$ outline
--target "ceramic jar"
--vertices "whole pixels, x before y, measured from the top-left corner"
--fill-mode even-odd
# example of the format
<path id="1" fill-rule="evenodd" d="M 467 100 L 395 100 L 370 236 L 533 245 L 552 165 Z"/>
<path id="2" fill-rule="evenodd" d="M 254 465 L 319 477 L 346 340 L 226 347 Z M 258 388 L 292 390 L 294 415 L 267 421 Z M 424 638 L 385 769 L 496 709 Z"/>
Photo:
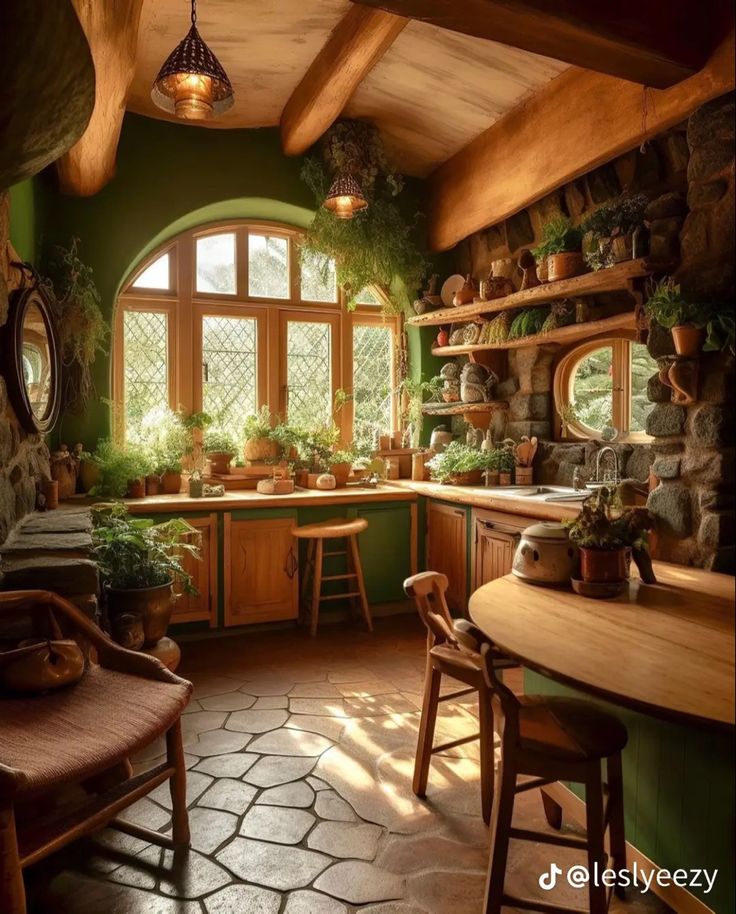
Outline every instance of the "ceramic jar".
<path id="1" fill-rule="evenodd" d="M 452 432 L 443 424 L 439 424 L 433 430 L 430 439 L 430 449 L 436 453 L 442 453 L 448 445 L 452 442 L 453 438 Z"/>
<path id="2" fill-rule="evenodd" d="M 523 580 L 532 583 L 549 586 L 566 585 L 577 572 L 578 558 L 578 551 L 576 546 L 570 542 L 566 528 L 561 523 L 541 522 L 527 527 L 522 533 L 512 564 L 512 573 Z"/>

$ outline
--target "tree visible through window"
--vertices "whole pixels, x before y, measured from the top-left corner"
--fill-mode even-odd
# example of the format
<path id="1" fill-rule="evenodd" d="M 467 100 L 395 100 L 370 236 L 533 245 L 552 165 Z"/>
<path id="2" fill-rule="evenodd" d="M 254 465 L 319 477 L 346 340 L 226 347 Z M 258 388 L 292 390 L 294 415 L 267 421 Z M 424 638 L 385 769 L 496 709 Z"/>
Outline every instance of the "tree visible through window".
<path id="1" fill-rule="evenodd" d="M 326 323 L 289 320 L 287 324 L 287 410 L 289 423 L 305 428 L 315 428 L 326 424 L 330 421 L 332 410 L 331 354 L 331 326 Z"/>
<path id="2" fill-rule="evenodd" d="M 143 417 L 152 409 L 168 402 L 168 336 L 167 315 L 159 312 L 126 311 L 124 315 L 124 337 L 123 341 L 125 366 L 124 381 L 124 398 L 126 427 L 139 425 Z"/>
<path id="3" fill-rule="evenodd" d="M 600 430 L 607 426 L 613 425 L 613 358 L 612 347 L 608 346 L 595 350 L 579 362 L 572 377 L 572 402 L 577 418 L 585 425 L 593 429 Z"/>
<path id="4" fill-rule="evenodd" d="M 358 447 L 369 449 L 376 446 L 376 436 L 391 430 L 392 381 L 392 332 L 388 326 L 373 324 L 358 324 L 353 328 L 353 401 L 354 407 L 353 434 L 354 442 Z"/>
<path id="5" fill-rule="evenodd" d="M 255 319 L 249 318 L 214 316 L 205 316 L 202 321 L 202 348 L 203 370 L 202 405 L 204 411 L 210 415 L 217 426 L 228 430 L 238 442 L 242 441 L 245 419 L 257 411 L 257 325 Z"/>

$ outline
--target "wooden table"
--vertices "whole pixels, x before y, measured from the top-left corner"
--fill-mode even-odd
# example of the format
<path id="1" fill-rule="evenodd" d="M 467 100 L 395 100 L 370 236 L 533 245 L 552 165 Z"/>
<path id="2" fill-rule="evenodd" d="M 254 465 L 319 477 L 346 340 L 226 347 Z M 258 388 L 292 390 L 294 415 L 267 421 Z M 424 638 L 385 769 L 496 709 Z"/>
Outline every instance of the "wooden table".
<path id="1" fill-rule="evenodd" d="M 669 720 L 728 729 L 734 728 L 734 579 L 730 576 L 664 563 L 654 563 L 659 584 L 650 586 L 633 579 L 627 592 L 615 600 L 593 600 L 568 591 L 533 586 L 509 575 L 482 586 L 470 598 L 469 609 L 472 620 L 505 652 L 529 668 L 568 685 L 638 711 Z"/>

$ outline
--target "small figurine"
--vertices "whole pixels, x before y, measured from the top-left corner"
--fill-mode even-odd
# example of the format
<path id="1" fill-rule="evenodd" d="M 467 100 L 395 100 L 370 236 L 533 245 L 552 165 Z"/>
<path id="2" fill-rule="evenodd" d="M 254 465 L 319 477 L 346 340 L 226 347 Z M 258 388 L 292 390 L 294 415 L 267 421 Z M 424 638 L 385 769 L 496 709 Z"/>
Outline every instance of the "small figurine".
<path id="1" fill-rule="evenodd" d="M 519 258 L 518 266 L 523 275 L 520 291 L 541 285 L 537 272 L 537 266 L 535 257 L 528 248 L 522 252 Z"/>
<path id="2" fill-rule="evenodd" d="M 465 304 L 472 303 L 474 299 L 476 291 L 472 277 L 469 272 L 466 277 L 464 285 L 456 292 L 453 298 L 453 305 L 457 307 Z"/>
<path id="3" fill-rule="evenodd" d="M 478 363 L 468 362 L 463 368 L 461 376 L 460 391 L 462 402 L 470 403 L 487 402 L 491 399 L 491 392 L 494 385 L 498 382 L 497 374 Z"/>
<path id="4" fill-rule="evenodd" d="M 445 364 L 440 371 L 440 375 L 443 380 L 442 395 L 443 402 L 450 403 L 459 402 L 461 389 L 459 375 L 459 371 L 457 363 L 453 361 Z"/>

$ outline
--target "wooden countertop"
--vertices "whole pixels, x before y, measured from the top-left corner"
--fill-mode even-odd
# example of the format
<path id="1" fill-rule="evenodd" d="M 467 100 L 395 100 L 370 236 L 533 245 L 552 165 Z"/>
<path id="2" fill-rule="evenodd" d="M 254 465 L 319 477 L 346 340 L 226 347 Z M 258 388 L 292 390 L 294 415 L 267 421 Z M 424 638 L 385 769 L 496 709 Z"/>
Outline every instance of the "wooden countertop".
<path id="1" fill-rule="evenodd" d="M 543 520 L 558 521 L 575 518 L 580 510 L 581 502 L 574 503 L 546 502 L 540 499 L 494 495 L 493 487 L 444 485 L 438 483 L 407 480 L 393 480 L 390 485 L 419 494 L 448 502 L 477 507 L 481 507 Z"/>
<path id="2" fill-rule="evenodd" d="M 472 620 L 504 651 L 528 667 L 561 682 L 619 704 L 666 719 L 729 728 L 734 728 L 734 580 L 731 576 L 665 563 L 654 563 L 659 584 L 649 586 L 633 578 L 627 592 L 615 600 L 596 600 L 575 595 L 572 591 L 538 587 L 509 575 L 481 587 L 470 597 L 469 610 Z"/>

